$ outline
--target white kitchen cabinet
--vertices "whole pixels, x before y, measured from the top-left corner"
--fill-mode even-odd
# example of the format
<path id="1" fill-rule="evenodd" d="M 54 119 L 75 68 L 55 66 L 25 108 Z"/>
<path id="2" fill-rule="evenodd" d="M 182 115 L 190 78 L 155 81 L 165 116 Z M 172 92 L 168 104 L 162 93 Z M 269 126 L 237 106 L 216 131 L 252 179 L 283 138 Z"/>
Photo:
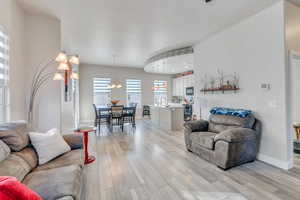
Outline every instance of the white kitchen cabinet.
<path id="1" fill-rule="evenodd" d="M 183 89 L 184 85 L 184 81 L 183 77 L 179 77 L 181 78 L 178 78 L 178 83 L 177 81 L 178 87 L 178 96 L 183 96 L 184 94 L 184 87 Z"/>
<path id="2" fill-rule="evenodd" d="M 193 87 L 194 85 L 194 75 L 190 75 L 181 77 L 177 78 L 174 78 L 173 81 L 173 96 L 185 96 L 185 91 L 187 87 Z"/>
<path id="3" fill-rule="evenodd" d="M 174 77 L 173 82 L 173 94 L 172 92 L 173 96 L 177 96 L 177 81 Z"/>
<path id="4" fill-rule="evenodd" d="M 182 81 L 182 90 L 183 88 L 183 91 L 186 86 L 187 81 L 186 76 L 182 76 L 184 77 L 181 77 Z"/>
<path id="5" fill-rule="evenodd" d="M 194 79 L 195 75 L 191 75 L 189 80 L 190 86 L 188 87 L 194 87 L 195 86 L 194 81 Z"/>

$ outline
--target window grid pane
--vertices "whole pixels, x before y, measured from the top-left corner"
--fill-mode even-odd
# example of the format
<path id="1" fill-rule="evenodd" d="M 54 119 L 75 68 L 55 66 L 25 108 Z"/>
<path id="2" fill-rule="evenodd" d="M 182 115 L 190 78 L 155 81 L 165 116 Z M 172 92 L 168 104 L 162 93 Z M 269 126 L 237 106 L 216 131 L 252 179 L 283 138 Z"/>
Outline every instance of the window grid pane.
<path id="1" fill-rule="evenodd" d="M 98 106 L 106 106 L 111 103 L 111 89 L 108 87 L 111 82 L 111 79 L 109 78 L 94 78 L 93 81 L 93 85 L 94 103 Z"/>
<path id="2" fill-rule="evenodd" d="M 154 101 L 154 105 L 157 106 L 162 106 L 167 105 L 168 100 L 167 96 L 168 90 L 168 85 L 167 81 L 161 80 L 155 80 L 153 83 Z"/>
<path id="3" fill-rule="evenodd" d="M 131 79 L 127 79 L 126 82 L 126 87 L 127 99 L 127 103 L 128 105 L 133 104 L 137 104 L 138 107 L 141 107 L 141 80 Z"/>
<path id="4" fill-rule="evenodd" d="M 0 122 L 4 122 L 8 120 L 9 116 L 8 117 L 9 111 L 9 90 L 8 86 L 9 76 L 9 40 L 8 36 L 4 32 L 0 30 Z"/>

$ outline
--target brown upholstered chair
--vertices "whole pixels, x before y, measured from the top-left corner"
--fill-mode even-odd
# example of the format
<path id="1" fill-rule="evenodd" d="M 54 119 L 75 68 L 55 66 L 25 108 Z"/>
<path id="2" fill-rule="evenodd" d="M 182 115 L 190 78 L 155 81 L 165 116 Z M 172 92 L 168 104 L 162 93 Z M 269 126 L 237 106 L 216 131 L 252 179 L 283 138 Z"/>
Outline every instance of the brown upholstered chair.
<path id="1" fill-rule="evenodd" d="M 245 163 L 250 162 L 255 160 L 257 155 L 259 144 L 261 128 L 261 124 L 259 120 L 255 119 L 252 114 L 244 118 L 234 116 L 214 114 L 211 114 L 208 121 L 203 120 L 186 122 L 184 126 L 185 141 L 187 150 L 196 154 L 204 159 L 214 163 L 222 169 L 226 169 Z"/>

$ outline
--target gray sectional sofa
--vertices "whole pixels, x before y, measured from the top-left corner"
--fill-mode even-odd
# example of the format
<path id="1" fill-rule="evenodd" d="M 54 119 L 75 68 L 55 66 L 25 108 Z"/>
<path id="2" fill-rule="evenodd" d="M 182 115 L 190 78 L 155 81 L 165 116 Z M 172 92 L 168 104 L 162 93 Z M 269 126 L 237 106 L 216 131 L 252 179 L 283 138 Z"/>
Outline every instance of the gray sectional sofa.
<path id="1" fill-rule="evenodd" d="M 227 169 L 244 163 L 250 162 L 255 160 L 257 155 L 259 145 L 261 130 L 261 124 L 259 120 L 255 119 L 252 114 L 244 118 L 229 115 L 211 114 L 208 121 L 203 120 L 187 122 L 184 126 L 185 141 L 187 150 L 196 154 L 202 158 L 211 162 L 223 169 Z"/>
<path id="2" fill-rule="evenodd" d="M 38 166 L 38 157 L 34 149 L 30 144 L 27 127 L 26 123 L 15 122 L 17 123 L 12 123 L 0 124 L 0 176 L 13 176 L 37 193 L 45 200 L 78 200 L 80 199 L 82 176 L 84 162 L 82 144 L 82 136 L 73 134 L 67 135 L 64 136 L 65 141 L 69 144 L 72 150 L 60 156 L 45 164 Z M 56 147 L 49 147 L 50 150 Z"/>

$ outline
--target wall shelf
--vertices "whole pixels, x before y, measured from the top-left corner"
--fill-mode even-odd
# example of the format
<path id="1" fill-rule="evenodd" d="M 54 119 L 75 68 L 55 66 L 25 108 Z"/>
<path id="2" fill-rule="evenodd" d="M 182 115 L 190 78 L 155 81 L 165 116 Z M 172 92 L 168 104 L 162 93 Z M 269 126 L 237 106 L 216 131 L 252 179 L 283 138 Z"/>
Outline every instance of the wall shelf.
<path id="1" fill-rule="evenodd" d="M 225 91 L 234 91 L 235 94 L 239 89 L 240 91 L 240 88 L 208 88 L 210 89 L 205 89 L 199 90 L 204 93 L 210 92 L 212 93 L 216 92 L 220 92 L 225 93 Z"/>

